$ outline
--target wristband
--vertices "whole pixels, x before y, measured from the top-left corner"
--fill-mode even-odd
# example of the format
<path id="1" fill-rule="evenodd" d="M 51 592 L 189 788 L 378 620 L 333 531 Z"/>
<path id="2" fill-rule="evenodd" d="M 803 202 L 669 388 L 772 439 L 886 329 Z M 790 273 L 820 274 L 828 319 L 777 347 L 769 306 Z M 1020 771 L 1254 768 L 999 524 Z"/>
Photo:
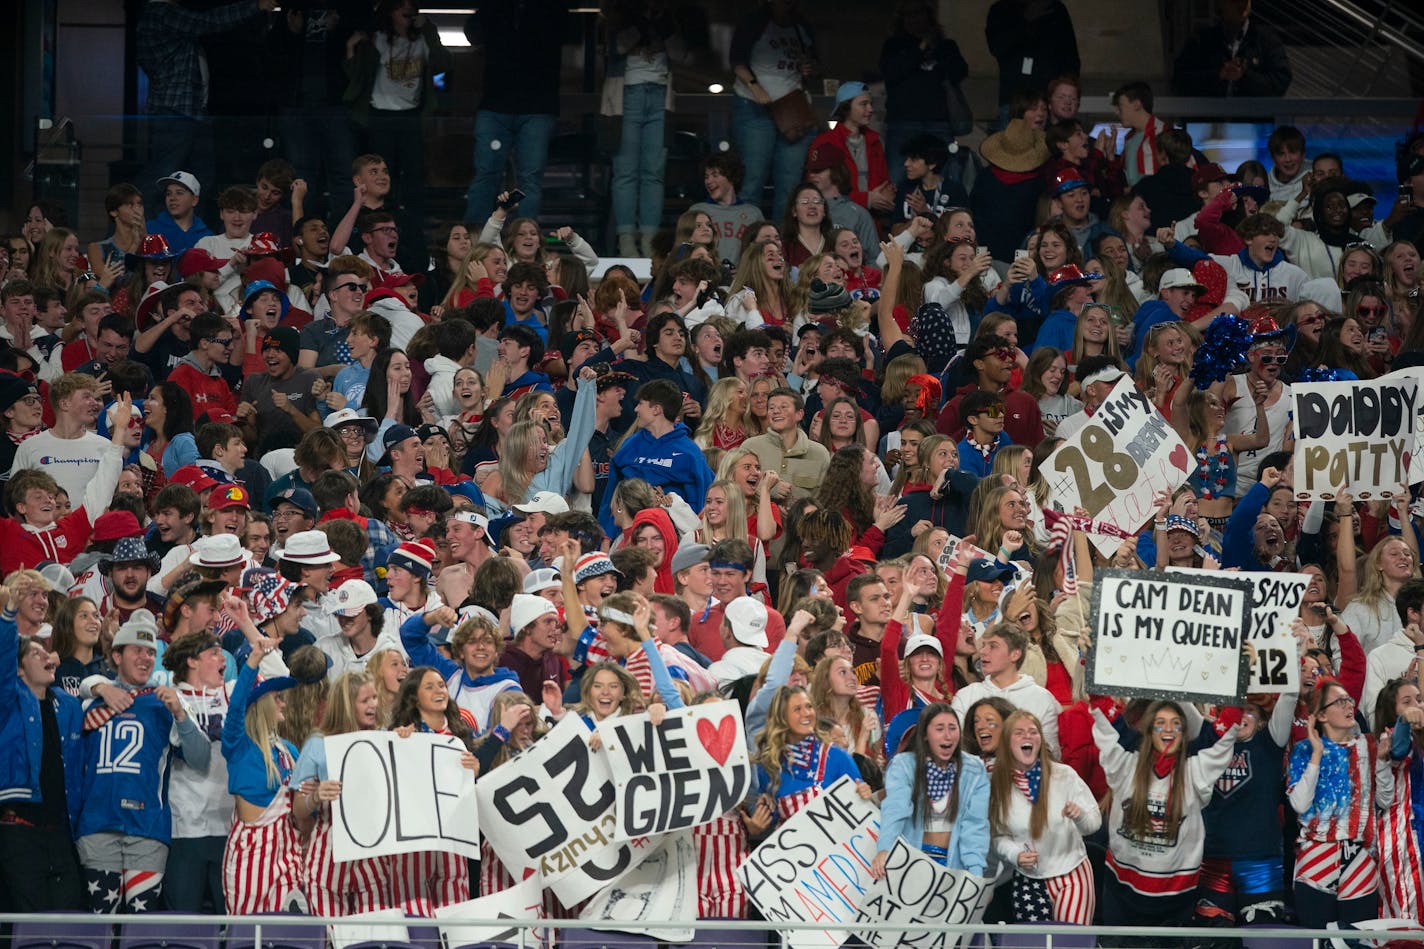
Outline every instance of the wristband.
<path id="1" fill-rule="evenodd" d="M 492 730 L 493 737 L 503 742 L 507 742 L 510 738 L 510 732 L 501 724 L 497 724 Z"/>

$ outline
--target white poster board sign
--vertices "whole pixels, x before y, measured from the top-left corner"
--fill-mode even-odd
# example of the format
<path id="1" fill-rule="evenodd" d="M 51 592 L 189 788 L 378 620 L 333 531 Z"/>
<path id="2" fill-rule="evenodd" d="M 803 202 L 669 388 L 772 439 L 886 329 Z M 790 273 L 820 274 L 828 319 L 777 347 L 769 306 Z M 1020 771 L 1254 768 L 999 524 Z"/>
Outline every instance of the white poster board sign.
<path id="1" fill-rule="evenodd" d="M 639 863 L 652 850 L 645 840 L 616 841 L 616 793 L 606 755 L 592 753 L 589 743 L 592 733 L 578 714 L 567 714 L 558 725 L 520 756 L 518 767 L 500 767 L 483 776 L 475 786 L 483 832 L 512 877 L 519 881 L 536 872 L 566 907 L 574 905 L 612 883 Z"/>
<path id="2" fill-rule="evenodd" d="M 859 911 L 860 899 L 872 882 L 868 871 L 875 857 L 880 827 L 878 807 L 860 798 L 849 775 L 838 780 L 780 826 L 743 861 L 737 872 L 749 899 L 769 922 L 801 922 L 825 925 L 825 929 L 783 931 L 786 942 L 795 949 L 838 949 L 846 940 Z"/>
<path id="3" fill-rule="evenodd" d="M 993 559 L 992 555 L 970 542 L 951 534 L 939 556 L 939 566 L 940 570 L 947 573 L 956 556 L 958 549 L 963 547 L 972 559 Z"/>
<path id="4" fill-rule="evenodd" d="M 1161 491 L 1173 491 L 1187 481 L 1193 461 L 1183 440 L 1127 375 L 1120 380 L 1093 416 L 1050 455 L 1041 469 L 1050 487 L 1051 502 L 1056 509 L 1068 514 L 1081 506 L 1089 517 L 1135 535 L 1155 513 L 1154 496 Z M 1104 556 L 1111 556 L 1124 541 L 1120 538 L 1090 532 L 1089 539 Z"/>
<path id="5" fill-rule="evenodd" d="M 434 908 L 434 918 L 442 921 L 438 927 L 445 946 L 455 947 L 492 943 L 523 944 L 534 949 L 540 945 L 544 935 L 542 930 L 522 925 L 541 919 L 543 893 L 537 876 L 532 876 L 507 889 L 476 899 Z M 483 926 L 458 922 L 460 920 L 511 920 L 512 926 Z"/>
<path id="6" fill-rule="evenodd" d="M 1310 580 L 1309 574 L 1252 571 L 1248 572 L 1231 572 L 1231 576 L 1249 580 L 1253 585 L 1252 613 L 1247 638 L 1256 653 L 1247 690 L 1251 693 L 1299 692 L 1299 645 L 1291 631 L 1291 624 L 1299 615 L 1299 609 Z M 1197 575 L 1220 575 L 1219 571 L 1171 567 L 1167 572 Z"/>
<path id="7" fill-rule="evenodd" d="M 1251 616 L 1253 584 L 1230 573 L 1191 576 L 1116 569 L 1096 572 L 1092 603 L 1093 643 L 1088 660 L 1088 689 L 1089 693 L 1183 700 L 1239 706 L 1247 690 L 1249 671 L 1243 647 Z"/>
<path id="8" fill-rule="evenodd" d="M 1291 387 L 1293 433 L 1295 438 L 1293 486 L 1297 499 L 1333 499 L 1346 488 L 1356 502 L 1394 498 L 1410 483 L 1417 421 L 1417 384 L 1412 374 L 1398 373 L 1377 379 L 1340 382 L 1298 383 Z"/>
<path id="9" fill-rule="evenodd" d="M 979 923 L 993 893 L 992 881 L 967 872 L 942 867 L 918 848 L 912 848 L 901 839 L 896 841 L 887 858 L 884 878 L 874 881 L 862 900 L 857 922 L 890 924 L 903 929 L 857 932 L 857 939 L 875 949 L 892 949 L 896 947 L 918 947 L 922 949 L 953 949 L 973 938 L 943 931 L 943 925 L 965 925 Z"/>
<path id="10" fill-rule="evenodd" d="M 591 929 L 653 936 L 662 942 L 680 943 L 691 941 L 695 933 L 691 928 L 674 929 L 656 925 L 659 921 L 695 919 L 698 911 L 697 854 L 690 830 L 659 837 L 659 846 L 637 867 L 594 896 L 580 916 Z"/>
<path id="11" fill-rule="evenodd" d="M 363 943 L 407 943 L 409 938 L 404 911 L 397 907 L 364 912 L 343 917 L 341 923 L 328 926 L 328 932 L 331 949 L 342 949 Z M 377 924 L 383 921 L 389 921 L 384 924 Z"/>
<path id="12" fill-rule="evenodd" d="M 742 803 L 747 797 L 753 778 L 740 710 L 736 701 L 724 701 L 668 712 L 660 725 L 654 726 L 648 714 L 621 716 L 600 722 L 597 729 L 618 795 L 615 839 L 626 840 L 708 824 Z"/>
<path id="13" fill-rule="evenodd" d="M 329 774 L 343 784 L 341 794 L 334 806 L 332 831 L 333 859 L 338 862 L 404 853 L 441 850 L 479 859 L 479 823 L 474 791 L 475 775 L 460 763 L 466 748 L 456 737 L 418 732 L 404 739 L 388 731 L 361 731 L 325 738 Z"/>

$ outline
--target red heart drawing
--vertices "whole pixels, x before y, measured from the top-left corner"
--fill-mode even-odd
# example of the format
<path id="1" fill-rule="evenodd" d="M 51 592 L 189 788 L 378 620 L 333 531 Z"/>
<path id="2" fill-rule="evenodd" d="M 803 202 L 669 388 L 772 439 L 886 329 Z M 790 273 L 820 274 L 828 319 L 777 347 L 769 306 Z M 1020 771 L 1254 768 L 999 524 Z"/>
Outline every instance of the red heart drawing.
<path id="1" fill-rule="evenodd" d="M 1175 467 L 1185 473 L 1188 471 L 1188 454 L 1184 446 L 1179 445 L 1174 448 L 1169 457 L 1170 463 Z"/>
<path id="2" fill-rule="evenodd" d="M 522 880 L 526 880 L 532 876 L 536 873 L 536 868 L 530 867 L 525 869 L 523 873 Z"/>
<path id="3" fill-rule="evenodd" d="M 719 765 L 724 765 L 734 746 L 737 731 L 735 718 L 731 715 L 724 717 L 715 727 L 710 720 L 702 719 L 697 722 L 697 732 L 699 740 Z"/>

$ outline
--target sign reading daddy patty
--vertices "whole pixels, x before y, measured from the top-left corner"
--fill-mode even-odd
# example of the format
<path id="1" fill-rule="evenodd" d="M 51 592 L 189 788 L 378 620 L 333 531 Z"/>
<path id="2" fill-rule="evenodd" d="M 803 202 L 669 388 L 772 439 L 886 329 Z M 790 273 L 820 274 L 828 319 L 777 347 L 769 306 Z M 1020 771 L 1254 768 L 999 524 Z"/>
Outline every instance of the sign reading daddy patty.
<path id="1" fill-rule="evenodd" d="M 1291 389 L 1295 443 L 1293 485 L 1298 499 L 1334 499 L 1343 490 L 1348 490 L 1356 501 L 1395 497 L 1410 482 L 1410 462 L 1415 446 L 1417 383 L 1411 374 L 1397 373 L 1376 380 L 1295 384 Z"/>
<path id="2" fill-rule="evenodd" d="M 1249 672 L 1242 652 L 1252 615 L 1253 583 L 1223 572 L 1215 575 L 1156 574 L 1125 570 L 1105 570 L 1097 573 L 1092 608 L 1094 640 L 1088 663 L 1089 692 L 1239 705 L 1246 688 Z"/>

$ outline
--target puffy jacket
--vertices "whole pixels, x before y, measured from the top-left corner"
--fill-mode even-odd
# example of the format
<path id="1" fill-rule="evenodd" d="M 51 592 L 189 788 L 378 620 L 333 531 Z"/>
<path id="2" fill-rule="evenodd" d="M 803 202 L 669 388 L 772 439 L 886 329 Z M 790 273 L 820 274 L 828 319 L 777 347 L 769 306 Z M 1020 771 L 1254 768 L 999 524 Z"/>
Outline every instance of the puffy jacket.
<path id="1" fill-rule="evenodd" d="M 0 677 L 0 807 L 9 802 L 37 803 L 41 800 L 40 775 L 44 749 L 44 740 L 40 701 L 16 673 L 8 671 Z M 53 702 L 60 736 L 67 809 L 71 829 L 77 825 L 78 809 L 83 797 L 82 784 L 83 760 L 82 729 L 82 711 L 79 700 L 52 686 L 48 692 L 48 700 Z M 13 613 L 6 610 L 0 617 L 0 670 L 15 670 L 18 666 L 19 636 Z"/>

